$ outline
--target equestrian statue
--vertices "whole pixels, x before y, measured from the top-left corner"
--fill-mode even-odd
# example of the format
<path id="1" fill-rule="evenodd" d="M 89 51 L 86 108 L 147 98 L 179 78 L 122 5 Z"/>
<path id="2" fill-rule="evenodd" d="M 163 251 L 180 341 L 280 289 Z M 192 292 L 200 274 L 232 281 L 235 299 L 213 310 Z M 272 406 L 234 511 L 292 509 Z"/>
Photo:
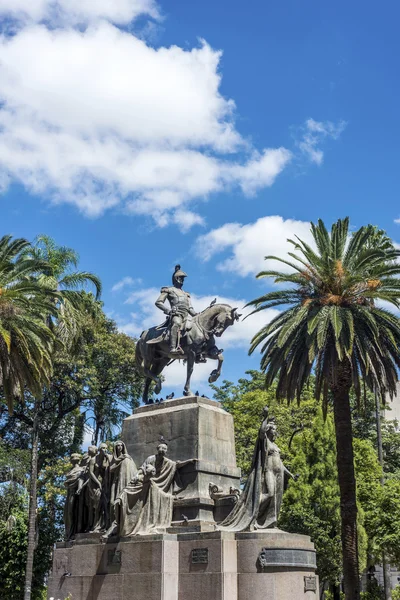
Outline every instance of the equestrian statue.
<path id="1" fill-rule="evenodd" d="M 229 326 L 234 324 L 242 316 L 237 313 L 237 309 L 225 304 L 218 304 L 215 299 L 203 312 L 196 313 L 191 303 L 190 294 L 183 290 L 184 279 L 188 276 L 181 269 L 180 265 L 176 265 L 172 278 L 172 286 L 162 287 L 155 305 L 166 314 L 167 318 L 162 324 L 142 332 L 136 347 L 136 364 L 145 377 L 145 382 L 143 396 L 143 402 L 147 404 L 153 402 L 149 398 L 149 390 L 151 382 L 155 383 L 155 393 L 159 394 L 162 388 L 162 384 L 160 376 L 164 368 L 179 358 L 187 362 L 187 377 L 183 392 L 185 396 L 193 395 L 190 389 L 190 381 L 195 363 L 206 362 L 208 358 L 218 361 L 217 368 L 212 371 L 208 379 L 209 383 L 215 382 L 220 375 L 223 361 L 223 350 L 216 346 L 215 337 L 220 337 Z"/>

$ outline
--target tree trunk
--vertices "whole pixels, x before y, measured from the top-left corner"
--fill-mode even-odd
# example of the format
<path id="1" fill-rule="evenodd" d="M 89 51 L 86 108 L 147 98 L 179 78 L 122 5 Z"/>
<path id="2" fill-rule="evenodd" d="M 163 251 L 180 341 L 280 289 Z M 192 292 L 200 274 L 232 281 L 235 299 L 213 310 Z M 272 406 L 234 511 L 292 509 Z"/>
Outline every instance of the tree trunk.
<path id="1" fill-rule="evenodd" d="M 382 444 L 381 421 L 381 409 L 379 395 L 375 389 L 375 397 L 376 419 L 377 434 L 378 452 L 379 461 L 382 468 L 381 485 L 384 486 L 384 467 L 383 448 Z M 382 559 L 383 576 L 384 584 L 384 594 L 385 600 L 391 600 L 392 597 L 391 592 L 391 587 L 390 566 L 387 562 L 385 552 L 383 552 Z"/>
<path id="2" fill-rule="evenodd" d="M 351 385 L 350 363 L 344 361 L 338 365 L 334 380 L 331 385 L 334 401 L 334 415 L 337 451 L 338 482 L 340 490 L 341 532 L 343 559 L 343 572 L 345 596 L 346 600 L 360 600 L 360 585 L 358 556 L 356 486 L 352 439 L 352 426 L 349 396 Z"/>
<path id="3" fill-rule="evenodd" d="M 33 421 L 32 436 L 31 466 L 30 473 L 30 493 L 29 506 L 28 529 L 28 541 L 26 567 L 24 593 L 24 600 L 31 600 L 33 572 L 33 565 L 36 540 L 36 522 L 37 500 L 37 486 L 38 464 L 38 444 L 39 438 L 37 409 L 35 413 Z"/>

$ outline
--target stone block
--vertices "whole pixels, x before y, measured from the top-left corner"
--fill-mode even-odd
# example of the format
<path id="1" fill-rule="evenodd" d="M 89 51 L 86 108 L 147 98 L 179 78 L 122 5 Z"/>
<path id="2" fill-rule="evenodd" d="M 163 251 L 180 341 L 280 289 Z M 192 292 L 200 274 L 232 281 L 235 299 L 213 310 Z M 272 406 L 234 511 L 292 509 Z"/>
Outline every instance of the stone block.
<path id="1" fill-rule="evenodd" d="M 53 598 L 56 600 L 64 600 L 70 594 L 73 600 L 98 600 L 93 598 L 93 589 L 92 585 L 93 581 L 93 577 L 86 577 L 77 575 L 75 576 L 60 578 L 62 577 L 50 577 L 48 583 L 48 598 Z"/>
<path id="2" fill-rule="evenodd" d="M 173 460 L 185 460 L 193 457 L 227 467 L 236 468 L 236 455 L 235 450 L 233 420 L 232 416 L 221 408 L 218 402 L 194 396 L 192 397 L 180 398 L 163 403 L 140 407 L 134 411 L 133 415 L 124 420 L 122 436 L 127 446 L 128 450 L 139 466 L 149 455 L 154 454 L 160 436 L 164 436 L 169 445 L 168 456 Z"/>
<path id="3" fill-rule="evenodd" d="M 161 573 L 162 569 L 162 555 L 163 551 L 162 547 L 163 543 L 162 541 L 146 541 L 138 542 L 134 541 L 121 544 L 121 552 L 122 572 L 127 573 Z"/>
<path id="4" fill-rule="evenodd" d="M 179 574 L 190 573 L 201 573 L 212 572 L 221 573 L 222 561 L 222 548 L 221 539 L 209 540 L 199 539 L 201 540 L 181 541 L 179 547 Z M 207 562 L 195 562 L 196 551 L 201 549 L 207 551 Z"/>
<path id="5" fill-rule="evenodd" d="M 96 574 L 99 566 L 100 559 L 99 552 L 101 549 L 101 545 L 97 544 L 88 544 L 87 546 L 81 545 L 74 546 L 71 550 L 70 557 L 70 571 L 73 576 L 77 575 L 86 576 L 92 576 Z"/>
<path id="6" fill-rule="evenodd" d="M 124 600 L 124 578 L 123 576 L 107 574 L 108 575 L 97 575 L 93 577 L 92 584 L 92 596 L 91 600 Z"/>
<path id="7" fill-rule="evenodd" d="M 223 577 L 221 573 L 209 572 L 202 573 L 181 573 L 179 579 L 179 589 L 178 600 L 222 600 L 223 584 Z M 231 600 L 236 600 L 234 595 Z"/>
<path id="8" fill-rule="evenodd" d="M 124 575 L 124 600 L 163 600 L 162 595 L 162 578 L 161 574 L 154 574 L 148 573 L 139 575 Z M 112 600 L 111 596 L 108 600 Z"/>

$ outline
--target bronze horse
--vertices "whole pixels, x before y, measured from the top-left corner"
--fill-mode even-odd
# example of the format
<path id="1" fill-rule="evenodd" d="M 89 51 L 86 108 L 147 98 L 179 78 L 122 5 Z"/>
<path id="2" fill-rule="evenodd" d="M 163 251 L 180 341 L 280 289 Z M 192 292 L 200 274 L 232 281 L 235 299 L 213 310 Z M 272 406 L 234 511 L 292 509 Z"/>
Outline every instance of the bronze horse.
<path id="1" fill-rule="evenodd" d="M 209 383 L 215 382 L 220 375 L 223 359 L 223 350 L 218 349 L 215 343 L 215 337 L 220 337 L 228 327 L 234 324 L 240 317 L 236 309 L 226 304 L 214 304 L 195 316 L 187 325 L 180 342 L 182 353 L 179 357 L 186 361 L 187 367 L 187 376 L 183 394 L 187 396 L 193 395 L 190 389 L 190 381 L 195 362 L 206 362 L 206 358 L 218 360 L 218 367 L 212 371 L 208 379 Z M 136 347 L 136 365 L 146 378 L 144 387 L 143 402 L 147 404 L 152 402 L 148 397 L 150 382 L 155 381 L 155 393 L 159 394 L 162 388 L 162 383 L 160 375 L 165 367 L 177 358 L 176 354 L 171 354 L 169 350 L 168 335 L 168 329 L 165 323 L 163 329 L 159 327 L 152 327 L 142 333 Z M 157 338 L 161 341 L 151 342 Z"/>

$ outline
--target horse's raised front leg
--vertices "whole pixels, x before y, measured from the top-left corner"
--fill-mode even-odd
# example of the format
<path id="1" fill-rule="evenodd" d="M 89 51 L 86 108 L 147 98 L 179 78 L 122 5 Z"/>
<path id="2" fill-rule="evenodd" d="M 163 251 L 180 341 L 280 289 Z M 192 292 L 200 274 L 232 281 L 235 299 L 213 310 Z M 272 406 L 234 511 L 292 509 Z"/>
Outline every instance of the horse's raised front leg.
<path id="1" fill-rule="evenodd" d="M 187 360 L 187 377 L 183 393 L 184 396 L 192 396 L 193 394 L 191 390 L 190 389 L 190 383 L 194 365 L 195 359 L 195 352 L 191 351 L 187 353 L 186 362 Z"/>
<path id="2" fill-rule="evenodd" d="M 213 354 L 208 355 L 209 358 L 213 358 L 213 359 L 217 358 L 218 362 L 218 364 L 217 369 L 214 369 L 211 373 L 208 380 L 209 383 L 214 383 L 220 376 L 223 362 L 224 358 L 222 352 L 218 353 L 217 357 Z"/>

